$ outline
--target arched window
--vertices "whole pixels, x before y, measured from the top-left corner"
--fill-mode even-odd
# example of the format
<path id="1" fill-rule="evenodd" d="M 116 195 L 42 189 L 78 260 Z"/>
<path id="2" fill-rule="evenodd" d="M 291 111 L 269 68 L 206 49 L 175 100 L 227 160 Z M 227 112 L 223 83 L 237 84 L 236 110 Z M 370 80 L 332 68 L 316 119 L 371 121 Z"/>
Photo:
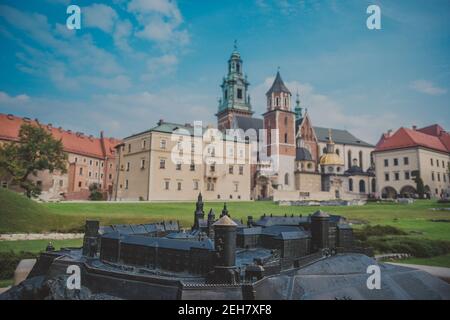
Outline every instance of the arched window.
<path id="1" fill-rule="evenodd" d="M 348 169 L 350 169 L 352 165 L 352 154 L 350 149 L 348 152 L 348 160 L 347 158 L 348 165 Z"/>
<path id="2" fill-rule="evenodd" d="M 359 166 L 362 170 L 363 166 L 363 155 L 362 151 L 359 151 Z"/>
<path id="3" fill-rule="evenodd" d="M 286 143 L 287 145 L 288 141 L 287 132 L 286 134 L 285 132 L 284 137 L 284 143 Z"/>
<path id="4" fill-rule="evenodd" d="M 279 97 L 276 97 L 276 106 L 279 106 L 280 102 L 280 101 Z"/>
<path id="5" fill-rule="evenodd" d="M 376 179 L 372 179 L 371 184 L 372 184 L 371 188 L 371 192 L 374 193 L 376 192 Z"/>
<path id="6" fill-rule="evenodd" d="M 285 185 L 289 185 L 289 175 L 287 172 L 284 177 L 284 183 Z"/>
<path id="7" fill-rule="evenodd" d="M 361 193 L 365 193 L 366 191 L 365 185 L 365 181 L 364 180 L 360 180 L 359 185 L 359 192 Z"/>
<path id="8" fill-rule="evenodd" d="M 238 62 L 236 65 L 236 69 L 239 74 L 240 72 L 240 65 Z"/>
<path id="9" fill-rule="evenodd" d="M 350 178 L 349 181 L 349 191 L 353 191 L 353 179 Z"/>
<path id="10" fill-rule="evenodd" d="M 284 105 L 287 109 L 288 105 L 287 98 L 284 98 Z"/>

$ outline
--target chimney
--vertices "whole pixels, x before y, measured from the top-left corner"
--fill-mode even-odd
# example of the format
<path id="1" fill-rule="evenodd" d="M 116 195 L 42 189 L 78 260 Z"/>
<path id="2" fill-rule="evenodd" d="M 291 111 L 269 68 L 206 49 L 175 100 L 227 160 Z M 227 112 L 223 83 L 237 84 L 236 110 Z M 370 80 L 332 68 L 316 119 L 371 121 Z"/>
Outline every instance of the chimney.
<path id="1" fill-rule="evenodd" d="M 415 132 L 417 130 L 417 126 L 415 125 L 413 125 L 412 128 Z"/>
<path id="2" fill-rule="evenodd" d="M 158 126 L 162 125 L 164 122 L 163 118 L 162 120 L 161 118 L 157 123 Z"/>

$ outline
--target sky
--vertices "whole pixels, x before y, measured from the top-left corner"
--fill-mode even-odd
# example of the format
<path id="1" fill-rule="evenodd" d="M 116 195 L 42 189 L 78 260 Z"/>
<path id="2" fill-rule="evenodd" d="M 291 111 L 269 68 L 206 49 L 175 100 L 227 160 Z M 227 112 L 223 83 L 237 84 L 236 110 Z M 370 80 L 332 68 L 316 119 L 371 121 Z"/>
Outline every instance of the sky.
<path id="1" fill-rule="evenodd" d="M 376 143 L 383 132 L 401 127 L 422 126 L 437 123 L 450 130 L 450 1 L 446 0 L 369 0 L 216 0 L 114 0 L 110 1 L 62 0 L 0 0 L 0 112 L 29 117 L 74 131 L 97 135 L 102 129 L 107 136 L 122 138 L 154 127 L 160 118 L 170 122 L 185 123 L 200 119 L 206 124 L 216 124 L 217 101 L 221 94 L 220 87 L 235 40 L 242 58 L 244 71 L 248 77 L 254 116 L 261 117 L 265 110 L 265 95 L 279 67 L 283 80 L 294 95 L 299 93 L 302 106 L 307 108 L 314 125 L 348 130 L 363 140 Z M 66 26 L 68 4 L 77 4 L 81 9 L 81 30 L 69 30 Z M 381 30 L 369 30 L 366 25 L 368 5 L 377 4 L 381 10 Z"/>

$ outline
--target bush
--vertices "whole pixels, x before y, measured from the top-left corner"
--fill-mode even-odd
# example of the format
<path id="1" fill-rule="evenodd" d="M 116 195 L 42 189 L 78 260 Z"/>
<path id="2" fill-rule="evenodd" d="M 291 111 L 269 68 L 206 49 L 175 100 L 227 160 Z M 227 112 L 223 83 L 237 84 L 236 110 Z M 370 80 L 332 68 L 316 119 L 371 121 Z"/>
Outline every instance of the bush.
<path id="1" fill-rule="evenodd" d="M 27 252 L 14 253 L 13 250 L 9 252 L 0 252 L 0 280 L 9 279 L 14 278 L 14 272 L 19 262 L 23 259 L 28 259 L 37 258 L 38 254 Z"/>
<path id="2" fill-rule="evenodd" d="M 98 201 L 103 200 L 103 195 L 100 190 L 98 184 L 94 183 L 89 186 L 90 194 L 89 199 L 93 201 Z"/>
<path id="3" fill-rule="evenodd" d="M 406 235 L 408 234 L 404 231 L 396 227 L 392 226 L 386 226 L 378 225 L 372 226 L 368 225 L 360 229 L 355 230 L 354 232 L 356 239 L 360 240 L 365 241 L 370 237 L 372 236 L 376 236 L 399 235 Z"/>
<path id="4" fill-rule="evenodd" d="M 364 246 L 373 247 L 377 252 L 384 253 L 407 253 L 415 257 L 424 258 L 442 255 L 450 253 L 450 241 L 437 240 L 408 238 L 400 237 L 397 238 L 393 237 L 388 237 L 384 238 L 373 238 L 363 242 Z"/>

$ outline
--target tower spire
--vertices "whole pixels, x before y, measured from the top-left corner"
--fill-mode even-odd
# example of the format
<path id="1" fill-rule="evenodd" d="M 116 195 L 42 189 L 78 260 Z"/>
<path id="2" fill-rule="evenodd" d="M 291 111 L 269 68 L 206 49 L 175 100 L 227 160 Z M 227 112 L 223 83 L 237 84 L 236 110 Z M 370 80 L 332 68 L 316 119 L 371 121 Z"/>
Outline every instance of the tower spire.
<path id="1" fill-rule="evenodd" d="M 298 120 L 302 118 L 303 116 L 302 107 L 300 105 L 300 100 L 298 90 L 297 88 L 296 97 L 296 102 L 295 111 L 294 109 L 296 116 L 296 120 Z"/>

